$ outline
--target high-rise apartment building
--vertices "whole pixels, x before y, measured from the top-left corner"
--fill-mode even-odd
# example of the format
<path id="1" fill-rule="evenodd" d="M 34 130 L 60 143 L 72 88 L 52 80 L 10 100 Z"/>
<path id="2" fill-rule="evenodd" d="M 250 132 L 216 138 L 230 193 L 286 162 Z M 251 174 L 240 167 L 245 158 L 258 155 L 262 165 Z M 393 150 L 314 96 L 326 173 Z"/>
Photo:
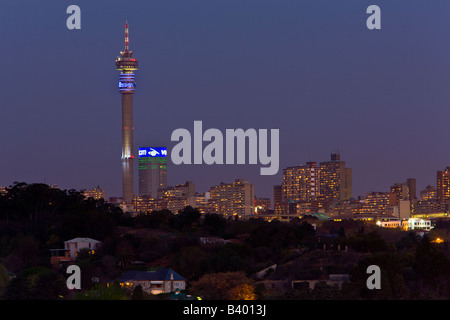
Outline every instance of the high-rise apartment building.
<path id="1" fill-rule="evenodd" d="M 260 198 L 256 197 L 255 200 L 255 213 L 257 213 L 259 214 L 267 212 L 269 209 L 270 211 L 271 204 L 271 200 L 268 198 Z"/>
<path id="2" fill-rule="evenodd" d="M 420 201 L 422 201 L 435 200 L 437 197 L 437 192 L 436 187 L 431 185 L 427 185 L 425 189 L 421 191 L 420 192 Z"/>
<path id="3" fill-rule="evenodd" d="M 418 201 L 415 213 L 415 215 L 426 215 L 439 213 L 440 214 L 444 213 L 442 214 L 448 213 L 449 209 L 449 204 L 447 203 L 441 202 L 437 202 L 436 199 L 430 199 L 432 200 L 428 200 Z"/>
<path id="4" fill-rule="evenodd" d="M 309 162 L 304 166 L 297 166 L 285 168 L 283 171 L 282 196 L 282 202 L 293 202 L 302 201 L 310 202 L 316 199 L 319 195 L 320 184 L 319 169 L 316 162 Z"/>
<path id="5" fill-rule="evenodd" d="M 217 186 L 211 187 L 209 191 L 210 195 L 209 203 L 211 210 L 211 212 L 228 216 L 236 216 L 241 217 L 253 215 L 255 210 L 254 193 L 254 185 L 242 179 L 237 179 L 232 183 L 222 183 Z"/>
<path id="6" fill-rule="evenodd" d="M 331 161 L 323 162 L 320 163 L 320 195 L 323 196 L 326 203 L 330 203 L 334 201 L 339 201 L 349 199 L 352 197 L 352 170 L 346 167 L 345 161 L 341 161 L 340 154 L 331 154 Z"/>
<path id="7" fill-rule="evenodd" d="M 407 183 L 396 183 L 390 187 L 391 191 L 391 192 L 389 204 L 391 206 L 398 206 L 401 199 L 402 200 L 409 199 Z"/>
<path id="8" fill-rule="evenodd" d="M 390 193 L 386 192 L 369 192 L 366 196 L 362 206 L 359 212 L 362 214 L 386 214 L 389 204 Z"/>
<path id="9" fill-rule="evenodd" d="M 177 197 L 183 197 L 187 199 L 194 198 L 194 197 L 196 193 L 196 187 L 195 185 L 192 181 L 188 181 L 184 184 L 178 184 L 178 185 L 161 188 L 159 189 L 158 194 L 158 198 Z"/>
<path id="10" fill-rule="evenodd" d="M 446 169 L 442 171 L 437 171 L 437 198 L 438 202 L 446 202 L 450 200 L 450 167 L 446 167 Z"/>
<path id="11" fill-rule="evenodd" d="M 424 190 L 420 191 L 420 200 L 416 202 L 416 207 L 414 213 L 414 217 L 426 217 L 430 216 L 439 217 L 447 217 L 450 212 L 449 209 L 450 205 L 449 190 L 449 173 L 448 175 L 449 169 L 447 166 L 447 169 L 443 171 L 438 171 L 437 175 L 437 179 L 438 189 L 434 186 L 429 185 L 428 184 Z"/>
<path id="12" fill-rule="evenodd" d="M 104 190 L 99 186 L 98 186 L 88 190 L 86 189 L 79 190 L 85 197 L 86 198 L 92 198 L 95 200 L 105 199 L 106 201 L 106 194 Z"/>
<path id="13" fill-rule="evenodd" d="M 417 199 L 416 183 L 416 179 L 414 178 L 408 178 L 406 184 L 407 182 L 408 192 L 408 197 L 411 202 Z"/>
<path id="14" fill-rule="evenodd" d="M 352 183 L 352 168 L 345 168 L 345 172 L 344 179 L 345 179 L 344 186 L 344 194 L 345 194 L 344 198 L 345 200 L 349 200 L 353 196 Z"/>
<path id="15" fill-rule="evenodd" d="M 167 187 L 167 149 L 164 147 L 146 147 L 139 149 L 139 194 L 141 197 L 145 196 L 149 196 L 154 199 L 158 199 L 158 190 Z"/>
<path id="16" fill-rule="evenodd" d="M 195 191 L 195 185 L 192 181 L 188 181 L 184 184 L 179 184 L 175 186 L 167 186 L 163 188 L 158 188 L 157 197 L 154 198 L 148 195 L 139 196 L 134 198 L 134 204 L 137 211 L 144 212 L 166 209 L 172 211 L 175 215 L 180 210 L 184 209 L 187 205 L 195 208 L 198 204 L 197 198 L 197 194 Z"/>
<path id="17" fill-rule="evenodd" d="M 273 188 L 273 208 L 275 211 L 276 206 L 282 203 L 282 185 L 274 185 Z"/>
<path id="18" fill-rule="evenodd" d="M 402 206 L 406 206 L 404 201 L 408 201 L 410 208 L 411 212 L 414 212 L 414 208 L 417 202 L 416 193 L 416 179 L 412 178 L 408 178 L 406 182 L 400 183 L 396 183 L 391 186 L 391 190 L 390 194 L 389 205 L 392 207 L 396 207 L 400 208 L 400 204 L 402 203 Z"/>
<path id="19" fill-rule="evenodd" d="M 210 210 L 209 204 L 210 194 L 209 192 L 201 193 L 196 192 L 194 196 L 194 205 L 190 205 L 193 207 L 197 209 L 200 213 L 204 214 L 209 212 Z"/>

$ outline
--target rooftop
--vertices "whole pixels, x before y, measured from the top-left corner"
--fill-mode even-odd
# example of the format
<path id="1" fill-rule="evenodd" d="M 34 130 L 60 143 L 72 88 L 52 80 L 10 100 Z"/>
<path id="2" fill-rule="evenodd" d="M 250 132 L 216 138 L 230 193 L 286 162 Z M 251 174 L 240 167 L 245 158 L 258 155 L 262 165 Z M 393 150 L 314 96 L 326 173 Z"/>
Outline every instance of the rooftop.
<path id="1" fill-rule="evenodd" d="M 64 242 L 65 243 L 75 243 L 84 242 L 99 243 L 100 241 L 90 238 L 89 238 L 77 237 L 79 238 L 75 238 Z"/>
<path id="2" fill-rule="evenodd" d="M 141 271 L 133 270 L 127 271 L 117 279 L 121 282 L 127 282 L 132 280 L 139 281 L 162 281 L 175 280 L 182 281 L 186 279 L 181 276 L 173 270 L 169 268 L 161 268 L 154 271 Z M 171 275 L 173 275 L 173 279 L 171 279 Z"/>

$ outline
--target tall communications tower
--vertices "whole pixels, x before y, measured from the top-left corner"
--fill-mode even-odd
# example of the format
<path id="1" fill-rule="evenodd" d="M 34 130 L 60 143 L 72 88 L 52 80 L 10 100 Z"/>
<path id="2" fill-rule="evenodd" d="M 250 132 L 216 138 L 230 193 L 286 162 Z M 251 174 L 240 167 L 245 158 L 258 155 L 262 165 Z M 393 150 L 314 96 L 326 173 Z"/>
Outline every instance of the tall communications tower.
<path id="1" fill-rule="evenodd" d="M 133 95 L 135 91 L 136 84 L 134 71 L 138 69 L 138 60 L 132 57 L 133 52 L 129 50 L 129 39 L 128 24 L 126 21 L 125 28 L 125 50 L 121 52 L 121 56 L 116 59 L 116 66 L 117 70 L 121 71 L 118 84 L 119 92 L 122 96 L 122 165 L 123 187 L 123 200 L 127 203 L 131 203 L 134 195 L 133 188 L 134 183 L 133 176 L 133 163 L 134 159 L 133 150 Z"/>

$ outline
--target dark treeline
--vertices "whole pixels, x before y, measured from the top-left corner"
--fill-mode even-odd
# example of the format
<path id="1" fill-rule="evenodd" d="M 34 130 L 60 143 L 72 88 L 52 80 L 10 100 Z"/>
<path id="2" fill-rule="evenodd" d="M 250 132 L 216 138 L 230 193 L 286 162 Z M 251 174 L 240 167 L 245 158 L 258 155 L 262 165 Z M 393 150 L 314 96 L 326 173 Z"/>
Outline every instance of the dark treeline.
<path id="1" fill-rule="evenodd" d="M 73 190 L 62 190 L 43 184 L 36 184 L 17 183 L 7 188 L 7 192 L 0 197 L 0 232 L 2 239 L 14 237 L 18 234 L 26 236 L 31 234 L 44 244 L 50 241 L 54 242 L 56 238 L 64 240 L 79 236 L 98 238 L 103 238 L 112 232 L 114 227 L 123 217 L 121 209 L 102 200 L 85 199 L 80 192 Z"/>

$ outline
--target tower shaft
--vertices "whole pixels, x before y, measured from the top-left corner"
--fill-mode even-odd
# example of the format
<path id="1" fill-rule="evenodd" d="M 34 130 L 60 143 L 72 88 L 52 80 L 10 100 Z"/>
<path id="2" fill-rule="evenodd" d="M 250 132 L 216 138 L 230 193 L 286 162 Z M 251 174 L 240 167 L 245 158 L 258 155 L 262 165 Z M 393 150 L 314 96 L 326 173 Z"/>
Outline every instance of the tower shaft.
<path id="1" fill-rule="evenodd" d="M 130 93 L 122 93 L 122 160 L 123 194 L 123 200 L 128 203 L 131 203 L 134 193 L 134 181 L 133 177 L 134 169 L 133 163 L 134 159 L 133 152 L 133 95 Z"/>

